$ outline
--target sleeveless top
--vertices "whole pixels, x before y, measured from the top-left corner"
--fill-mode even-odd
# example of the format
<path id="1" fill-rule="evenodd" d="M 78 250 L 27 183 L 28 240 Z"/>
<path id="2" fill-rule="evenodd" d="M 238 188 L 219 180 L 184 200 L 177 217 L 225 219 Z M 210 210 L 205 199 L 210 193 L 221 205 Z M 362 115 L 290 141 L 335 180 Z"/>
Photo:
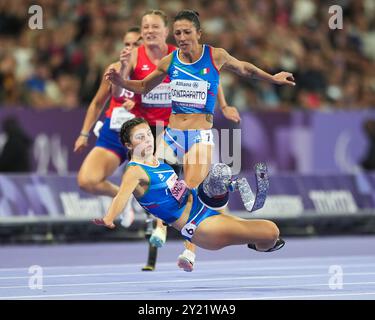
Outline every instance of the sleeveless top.
<path id="1" fill-rule="evenodd" d="M 184 195 L 179 200 L 178 193 L 184 188 L 183 186 L 184 182 L 179 180 L 177 175 L 173 169 L 169 164 L 158 162 L 158 166 L 154 166 L 138 163 L 140 162 L 130 161 L 127 166 L 139 166 L 145 171 L 149 178 L 149 186 L 144 195 L 140 198 L 136 198 L 140 205 L 148 212 L 166 222 L 171 223 L 180 217 L 186 205 L 189 193 L 187 189 Z"/>
<path id="2" fill-rule="evenodd" d="M 219 83 L 219 72 L 214 63 L 212 56 L 212 47 L 203 44 L 203 49 L 201 57 L 195 62 L 191 63 L 186 63 L 181 61 L 178 56 L 180 49 L 173 52 L 172 60 L 168 69 L 168 74 L 170 79 L 172 106 L 172 114 L 213 114 L 215 106 Z"/>
<path id="3" fill-rule="evenodd" d="M 132 113 L 137 117 L 142 117 L 146 119 L 151 126 L 155 126 L 157 121 L 163 121 L 164 126 L 168 125 L 171 112 L 170 85 L 170 80 L 168 76 L 164 81 L 147 94 L 135 94 L 135 106 L 132 110 Z M 137 63 L 131 76 L 130 77 L 131 80 L 142 80 L 156 69 L 158 67 L 151 62 L 146 53 L 146 49 L 144 44 L 137 49 L 138 51 Z M 168 55 L 176 49 L 173 45 L 168 45 Z"/>

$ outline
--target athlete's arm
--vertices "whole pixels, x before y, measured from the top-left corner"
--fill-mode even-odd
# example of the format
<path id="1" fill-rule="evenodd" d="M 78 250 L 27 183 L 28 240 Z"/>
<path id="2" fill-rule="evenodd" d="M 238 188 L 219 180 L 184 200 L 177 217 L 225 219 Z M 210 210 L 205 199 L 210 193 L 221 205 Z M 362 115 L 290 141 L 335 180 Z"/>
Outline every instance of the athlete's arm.
<path id="1" fill-rule="evenodd" d="M 217 100 L 218 98 L 219 105 L 222 111 L 225 118 L 234 122 L 238 123 L 242 120 L 236 108 L 232 106 L 228 106 L 224 93 L 223 89 L 221 84 L 219 84 L 218 91 Z"/>
<path id="2" fill-rule="evenodd" d="M 120 67 L 119 72 L 122 78 L 124 79 L 128 79 L 129 77 L 133 72 L 136 65 L 138 54 L 137 47 L 130 52 L 124 48 L 121 52 L 120 57 Z M 112 83 L 111 92 L 112 90 L 112 95 L 117 98 L 121 96 L 123 89 L 121 86 L 116 85 Z"/>
<path id="3" fill-rule="evenodd" d="M 232 56 L 225 50 L 221 48 L 214 48 L 213 53 L 214 59 L 217 66 L 224 69 L 235 73 L 246 78 L 255 77 L 259 79 L 268 81 L 279 85 L 286 84 L 293 86 L 295 85 L 293 74 L 288 72 L 282 72 L 272 75 L 264 71 L 252 64 L 247 62 L 238 60 Z"/>
<path id="4" fill-rule="evenodd" d="M 113 226 L 113 222 L 121 213 L 124 209 L 131 195 L 139 183 L 141 175 L 140 168 L 135 166 L 128 167 L 123 176 L 119 191 L 117 195 L 114 198 L 109 208 L 107 213 L 103 219 L 107 226 Z"/>
<path id="5" fill-rule="evenodd" d="M 118 72 L 113 68 L 109 70 L 106 74 L 106 79 L 110 80 L 114 84 L 139 94 L 144 94 L 149 92 L 159 84 L 163 82 L 163 81 L 167 75 L 168 68 L 171 62 L 172 54 L 170 54 L 162 59 L 159 63 L 156 69 L 143 80 L 127 80 L 122 78 L 119 72 Z"/>
<path id="6" fill-rule="evenodd" d="M 82 151 L 84 148 L 88 146 L 88 139 L 90 131 L 94 124 L 98 119 L 107 101 L 110 97 L 110 89 L 111 83 L 103 77 L 99 87 L 87 110 L 86 114 L 80 134 L 75 143 L 74 152 L 78 151 Z M 107 68 L 109 69 L 114 65 L 111 65 Z"/>

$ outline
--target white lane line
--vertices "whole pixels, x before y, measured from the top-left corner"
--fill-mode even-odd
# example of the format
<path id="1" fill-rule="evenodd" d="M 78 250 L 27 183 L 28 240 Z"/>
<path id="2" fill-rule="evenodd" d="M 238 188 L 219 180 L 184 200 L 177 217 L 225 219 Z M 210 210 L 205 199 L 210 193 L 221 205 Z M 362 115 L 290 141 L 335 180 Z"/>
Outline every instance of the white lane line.
<path id="1" fill-rule="evenodd" d="M 162 280 L 140 281 L 97 282 L 91 283 L 55 284 L 45 285 L 42 287 L 84 287 L 88 286 L 109 285 L 135 285 L 162 284 L 169 283 L 176 284 L 174 283 L 213 282 L 227 281 L 246 280 L 256 280 L 263 279 L 261 280 L 278 279 L 294 279 L 313 278 L 317 278 L 322 277 L 327 278 L 329 274 L 323 273 L 325 274 L 316 274 L 282 275 L 260 276 L 227 277 L 217 278 L 200 278 L 176 279 Z M 361 273 L 350 273 L 346 272 L 344 276 L 362 276 L 375 275 L 375 272 Z M 21 288 L 26 289 L 30 288 L 27 286 L 10 286 L 6 287 L 2 287 L 2 289 L 19 289 Z"/>
<path id="2" fill-rule="evenodd" d="M 322 264 L 318 265 L 286 266 L 266 267 L 248 267 L 238 268 L 234 267 L 230 268 L 230 272 L 234 274 L 235 273 L 241 271 L 251 272 L 252 271 L 275 271 L 298 270 L 302 270 L 327 269 L 331 265 L 325 265 Z M 66 274 L 44 275 L 43 278 L 47 278 L 86 277 L 97 277 L 118 276 L 122 276 L 139 275 L 144 274 L 151 275 L 151 273 L 145 273 L 141 271 L 136 272 L 112 272 L 92 273 L 70 274 Z M 352 268 L 363 268 L 374 267 L 375 263 L 363 263 L 359 264 L 344 264 L 340 265 L 343 269 Z M 174 274 L 178 275 L 185 274 L 174 266 L 174 270 L 157 271 L 152 275 L 169 274 Z M 26 276 L 16 276 L 0 277 L 0 280 L 8 280 L 25 279 L 29 279 L 30 275 Z M 211 267 L 214 266 L 218 270 L 216 262 L 211 262 Z M 195 274 L 200 274 L 200 271 L 206 271 L 198 269 Z"/>
<path id="3" fill-rule="evenodd" d="M 309 295 L 300 295 L 280 296 L 273 296 L 258 298 L 253 298 L 250 300 L 265 300 L 284 299 L 289 299 L 308 298 L 322 298 L 346 296 L 358 296 L 375 295 L 375 292 L 359 292 L 357 293 L 339 293 L 329 294 Z"/>
<path id="4" fill-rule="evenodd" d="M 203 266 L 206 265 L 211 265 L 212 263 L 223 264 L 237 264 L 242 263 L 261 264 L 265 263 L 270 264 L 274 263 L 283 262 L 290 264 L 298 262 L 318 261 L 320 262 L 324 260 L 343 260 L 347 261 L 356 260 L 370 259 L 375 261 L 375 256 L 365 255 L 363 256 L 343 256 L 309 257 L 290 257 L 270 259 L 262 258 L 256 258 L 253 256 L 249 256 L 248 259 L 234 259 L 218 260 L 200 261 L 199 264 Z M 143 267 L 145 264 L 137 263 L 130 263 L 128 264 L 118 264 L 88 265 L 66 266 L 43 266 L 44 269 L 57 269 L 66 268 L 70 269 L 81 268 L 103 268 L 107 267 L 114 268 L 122 268 Z M 21 271 L 28 270 L 28 267 L 19 267 L 17 268 L 0 268 L 0 272 L 7 271 Z M 173 261 L 174 262 L 163 262 L 157 263 L 157 266 L 166 267 L 177 264 Z M 36 261 L 34 264 L 38 264 Z"/>
<path id="5" fill-rule="evenodd" d="M 88 293 L 57 294 L 49 295 L 42 295 L 22 296 L 0 297 L 0 299 L 23 299 L 55 297 L 87 296 L 110 295 L 123 295 L 146 294 L 164 293 L 166 294 L 183 292 L 186 293 L 186 289 L 165 289 L 163 290 L 132 291 L 121 291 L 98 293 L 100 292 Z M 321 286 L 329 288 L 327 283 L 320 283 L 316 284 L 304 284 L 296 286 L 297 285 L 287 285 L 265 286 L 248 286 L 232 287 L 228 287 L 221 289 L 216 287 L 210 288 L 193 288 L 189 289 L 189 292 L 200 292 L 211 291 L 223 293 L 227 293 L 227 291 L 233 291 L 247 289 L 284 289 L 293 288 L 297 289 L 311 287 L 321 287 Z M 347 283 L 343 283 L 343 286 L 370 285 L 375 284 L 375 282 L 351 282 Z M 272 299 L 270 298 L 281 299 L 285 297 L 272 297 L 238 298 L 231 298 L 236 300 L 249 299 Z M 325 296 L 322 294 L 320 295 L 306 295 L 309 296 Z M 353 293 L 345 293 L 345 295 L 353 295 Z M 297 297 L 306 297 L 304 296 L 294 296 Z M 294 297 L 292 296 L 284 296 L 287 297 Z M 358 295 L 355 292 L 354 295 Z"/>

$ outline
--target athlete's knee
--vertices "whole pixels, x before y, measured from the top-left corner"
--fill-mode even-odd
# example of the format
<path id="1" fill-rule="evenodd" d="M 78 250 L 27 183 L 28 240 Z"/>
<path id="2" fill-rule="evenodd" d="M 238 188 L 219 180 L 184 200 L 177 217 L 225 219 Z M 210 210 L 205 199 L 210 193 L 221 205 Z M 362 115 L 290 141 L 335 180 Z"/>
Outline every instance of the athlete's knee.
<path id="1" fill-rule="evenodd" d="M 78 174 L 77 181 L 79 188 L 87 192 L 91 192 L 95 191 L 95 187 L 97 183 L 96 181 L 91 178 L 81 174 Z"/>
<path id="2" fill-rule="evenodd" d="M 280 233 L 279 229 L 275 223 L 271 221 L 267 220 L 266 220 L 262 223 L 264 223 L 264 227 L 263 236 L 265 241 L 271 241 L 269 242 L 276 241 L 278 238 Z"/>

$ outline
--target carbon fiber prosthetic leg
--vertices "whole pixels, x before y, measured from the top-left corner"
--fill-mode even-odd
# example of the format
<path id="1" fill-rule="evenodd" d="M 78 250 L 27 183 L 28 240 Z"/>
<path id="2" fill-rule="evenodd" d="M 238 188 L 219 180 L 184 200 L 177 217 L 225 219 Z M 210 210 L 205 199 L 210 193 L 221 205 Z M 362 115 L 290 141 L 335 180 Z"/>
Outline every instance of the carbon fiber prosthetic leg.
<path id="1" fill-rule="evenodd" d="M 239 191 L 243 203 L 247 211 L 252 212 L 263 207 L 266 199 L 269 187 L 269 181 L 266 163 L 257 163 L 254 168 L 255 169 L 256 185 L 256 193 L 254 194 L 246 178 L 232 178 L 232 173 L 230 167 L 223 163 L 216 163 L 211 169 L 208 175 L 199 188 L 199 196 L 202 201 L 210 207 L 216 208 L 217 206 L 213 205 L 214 202 L 219 202 L 220 207 L 224 205 L 228 202 L 228 191 L 234 192 L 235 191 Z"/>

